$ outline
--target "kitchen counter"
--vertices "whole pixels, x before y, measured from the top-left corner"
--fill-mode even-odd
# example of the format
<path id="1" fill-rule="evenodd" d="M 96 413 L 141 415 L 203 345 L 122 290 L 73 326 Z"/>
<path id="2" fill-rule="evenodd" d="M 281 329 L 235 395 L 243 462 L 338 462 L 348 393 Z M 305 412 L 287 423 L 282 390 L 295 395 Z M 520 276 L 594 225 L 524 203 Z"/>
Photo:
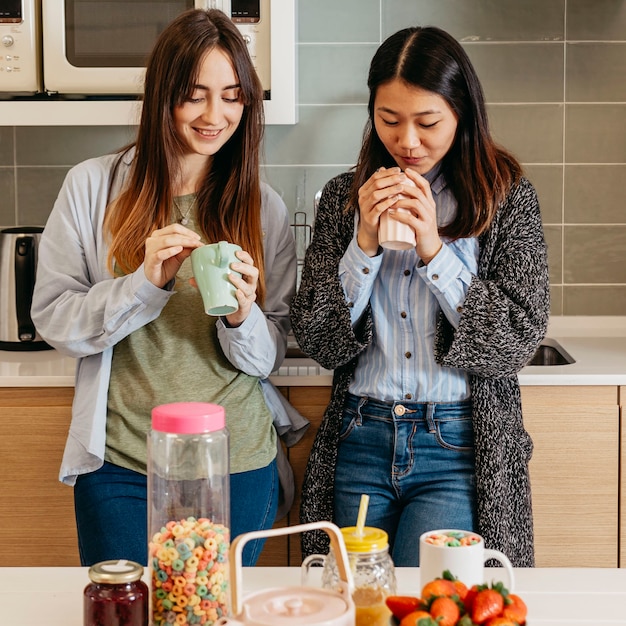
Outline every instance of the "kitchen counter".
<path id="1" fill-rule="evenodd" d="M 516 591 L 526 602 L 529 610 L 527 626 L 626 626 L 624 611 L 626 604 L 626 569 L 538 569 L 515 569 Z M 1 624 L 17 624 L 23 626 L 83 626 L 82 591 L 88 583 L 87 568 L 0 568 L 0 601 L 3 605 Z M 243 568 L 243 596 L 265 589 L 299 585 L 300 573 L 298 568 L 256 568 Z M 420 586 L 418 568 L 397 568 L 398 594 L 415 595 Z"/>
<path id="2" fill-rule="evenodd" d="M 548 337 L 557 341 L 576 361 L 568 365 L 526 366 L 519 374 L 520 385 L 626 385 L 626 317 L 563 317 L 551 318 Z M 31 352 L 0 351 L 0 387 L 70 387 L 74 385 L 75 360 L 61 355 L 55 349 Z M 323 369 L 309 358 L 287 358 L 281 368 L 270 377 L 277 386 L 330 386 L 332 379 L 332 372 Z"/>

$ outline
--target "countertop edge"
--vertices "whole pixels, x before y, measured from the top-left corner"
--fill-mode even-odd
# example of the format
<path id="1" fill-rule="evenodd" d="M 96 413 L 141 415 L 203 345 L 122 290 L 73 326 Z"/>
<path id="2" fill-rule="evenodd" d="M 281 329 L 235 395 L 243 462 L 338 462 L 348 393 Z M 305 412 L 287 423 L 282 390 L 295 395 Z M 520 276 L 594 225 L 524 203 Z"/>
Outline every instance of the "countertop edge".
<path id="1" fill-rule="evenodd" d="M 518 376 L 520 386 L 578 386 L 582 385 L 595 386 L 619 386 L 626 385 L 626 374 L 564 374 L 526 373 L 522 371 Z M 74 377 L 40 377 L 36 376 L 30 377 L 18 376 L 0 377 L 0 388 L 23 388 L 46 387 L 65 388 L 74 387 L 75 381 Z M 332 383 L 332 375 L 309 375 L 307 376 L 270 376 L 270 381 L 277 387 L 309 386 L 314 387 L 330 387 Z"/>
<path id="2" fill-rule="evenodd" d="M 559 316 L 550 319 L 548 337 L 557 341 L 576 359 L 575 363 L 564 365 L 527 366 L 517 375 L 521 386 L 575 386 L 579 385 L 608 386 L 626 385 L 626 316 L 569 317 Z M 54 350 L 38 351 L 0 351 L 0 387 L 9 388 L 50 387 L 73 387 L 75 383 L 75 359 L 64 356 Z M 283 387 L 298 386 L 327 387 L 332 385 L 332 371 L 323 369 L 310 358 L 290 358 L 285 360 L 279 370 L 269 377 L 274 385 Z"/>

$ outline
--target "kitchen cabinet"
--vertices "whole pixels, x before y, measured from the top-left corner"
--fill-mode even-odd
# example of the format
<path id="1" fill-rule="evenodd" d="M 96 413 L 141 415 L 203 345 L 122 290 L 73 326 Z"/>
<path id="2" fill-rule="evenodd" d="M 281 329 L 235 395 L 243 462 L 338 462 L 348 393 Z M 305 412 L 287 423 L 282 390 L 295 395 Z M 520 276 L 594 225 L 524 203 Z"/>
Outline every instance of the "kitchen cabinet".
<path id="1" fill-rule="evenodd" d="M 286 524 L 295 525 L 299 523 L 300 496 L 308 455 L 323 415 L 330 399 L 330 387 L 317 387 L 293 386 L 288 388 L 279 388 L 292 405 L 305 417 L 310 420 L 311 424 L 302 438 L 297 444 L 286 450 L 287 456 L 293 469 L 296 488 L 295 498 L 292 506 L 286 518 L 277 523 L 275 527 Z M 285 565 L 300 566 L 302 559 L 299 534 L 269 539 L 259 561 L 259 565 Z"/>
<path id="2" fill-rule="evenodd" d="M 534 451 L 530 466 L 533 502 L 537 567 L 618 567 L 619 448 L 619 422 L 618 387 L 604 386 L 521 386 L 525 425 L 534 440 Z M 312 423 L 304 439 L 289 451 L 299 493 L 309 450 L 330 397 L 330 387 L 289 387 L 288 398 Z M 622 519 L 622 566 L 626 566 L 626 458 L 622 466 Z M 290 565 L 297 565 L 301 562 L 298 535 L 290 541 Z M 295 503 L 288 523 L 297 523 L 299 500 Z M 622 433 L 623 449 L 626 444 L 626 433 Z"/>
<path id="3" fill-rule="evenodd" d="M 626 398 L 626 389 L 615 386 L 533 386 L 521 386 L 525 424 L 534 441 L 534 452 L 530 467 L 533 492 L 537 567 L 613 567 L 626 565 L 626 433 L 621 431 L 623 463 L 620 470 L 619 398 Z M 2 498 L 0 502 L 0 538 L 3 548 L 0 558 L 0 566 L 74 566 L 79 564 L 73 506 L 72 489 L 58 482 L 58 471 L 70 420 L 73 388 L 42 387 L 38 388 L 0 388 L 0 462 L 2 466 Z M 330 397 L 330 386 L 292 386 L 279 389 L 311 423 L 303 438 L 286 452 L 293 468 L 296 485 L 296 498 L 288 515 L 277 526 L 298 524 L 300 493 L 308 454 Z M 269 538 L 258 565 L 272 566 L 301 565 L 300 535 Z M 621 491 L 621 529 L 618 516 Z"/>
<path id="4" fill-rule="evenodd" d="M 73 502 L 73 490 L 58 481 L 58 474 L 71 414 L 71 406 L 74 388 L 43 387 L 39 388 L 0 388 L 0 453 L 2 496 L 0 500 L 0 566 L 80 566 L 78 554 Z"/>
<path id="5" fill-rule="evenodd" d="M 71 418 L 73 387 L 0 388 L 0 452 L 2 497 L 0 501 L 0 542 L 4 547 L 0 555 L 0 566 L 80 566 L 78 554 L 73 502 L 73 489 L 58 482 L 58 472 Z M 307 456 L 322 415 L 330 397 L 330 389 L 326 387 L 279 388 L 312 423 L 301 441 L 286 452 L 293 465 L 298 495 L 301 487 Z M 282 566 L 301 563 L 299 535 L 269 538 L 258 565 L 271 566 Z M 297 495 L 290 513 L 275 525 L 298 524 L 299 499 Z"/>
<path id="6" fill-rule="evenodd" d="M 288 457 L 293 468 L 296 487 L 296 496 L 289 517 L 290 526 L 299 523 L 300 494 L 309 453 L 326 408 L 330 400 L 331 387 L 302 387 L 294 386 L 289 388 L 288 398 L 291 404 L 305 417 L 310 420 L 311 424 L 304 436 L 296 445 L 289 449 Z M 300 565 L 302 561 L 300 542 L 300 535 L 289 535 L 289 565 Z"/>
<path id="7" fill-rule="evenodd" d="M 534 451 L 530 466 L 534 514 L 536 557 L 538 567 L 618 567 L 619 451 L 620 428 L 619 423 L 618 388 L 613 386 L 521 386 L 525 426 L 534 440 Z"/>
<path id="8" fill-rule="evenodd" d="M 525 425 L 534 440 L 534 451 L 530 466 L 533 495 L 537 567 L 618 567 L 618 539 L 619 477 L 619 420 L 618 387 L 610 386 L 521 386 Z M 299 495 L 309 450 L 330 397 L 330 387 L 289 387 L 288 400 L 313 423 L 302 441 L 288 451 L 293 468 Z M 621 565 L 626 567 L 626 457 L 622 466 L 622 553 Z M 289 537 L 289 563 L 296 566 L 302 561 L 298 535 Z M 289 518 L 289 524 L 297 523 L 299 502 L 298 497 Z M 622 432 L 622 450 L 626 449 L 626 433 Z"/>

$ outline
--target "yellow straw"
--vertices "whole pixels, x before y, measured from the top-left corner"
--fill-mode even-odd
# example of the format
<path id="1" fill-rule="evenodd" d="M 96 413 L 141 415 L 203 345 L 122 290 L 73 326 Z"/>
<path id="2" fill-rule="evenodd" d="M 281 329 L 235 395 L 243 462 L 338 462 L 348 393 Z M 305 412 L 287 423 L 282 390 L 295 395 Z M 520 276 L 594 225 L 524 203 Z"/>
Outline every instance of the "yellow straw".
<path id="1" fill-rule="evenodd" d="M 360 504 L 357 520 L 356 527 L 356 532 L 357 536 L 363 536 L 367 512 L 369 501 L 369 496 L 365 494 L 362 494 Z"/>

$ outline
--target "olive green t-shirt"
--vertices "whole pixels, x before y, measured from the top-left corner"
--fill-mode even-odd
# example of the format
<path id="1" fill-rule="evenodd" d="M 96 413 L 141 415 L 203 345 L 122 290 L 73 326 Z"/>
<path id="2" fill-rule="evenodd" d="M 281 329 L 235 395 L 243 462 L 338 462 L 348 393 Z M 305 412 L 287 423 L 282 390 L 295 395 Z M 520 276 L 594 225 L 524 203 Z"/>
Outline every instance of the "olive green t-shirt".
<path id="1" fill-rule="evenodd" d="M 217 339 L 216 318 L 205 314 L 201 297 L 196 289 L 188 283 L 192 273 L 190 258 L 183 262 L 176 278 L 175 291 L 157 319 L 132 333 L 114 347 L 108 401 L 105 461 L 146 474 L 146 437 L 150 428 L 151 410 L 154 406 L 171 402 L 196 401 L 215 403 L 224 407 L 230 438 L 230 458 L 231 474 L 267 467 L 276 455 L 276 437 L 271 414 L 265 402 L 259 380 L 236 369 L 225 357 Z M 193 194 L 176 198 L 184 214 L 194 200 Z M 196 230 L 195 221 L 190 213 L 187 227 Z"/>

